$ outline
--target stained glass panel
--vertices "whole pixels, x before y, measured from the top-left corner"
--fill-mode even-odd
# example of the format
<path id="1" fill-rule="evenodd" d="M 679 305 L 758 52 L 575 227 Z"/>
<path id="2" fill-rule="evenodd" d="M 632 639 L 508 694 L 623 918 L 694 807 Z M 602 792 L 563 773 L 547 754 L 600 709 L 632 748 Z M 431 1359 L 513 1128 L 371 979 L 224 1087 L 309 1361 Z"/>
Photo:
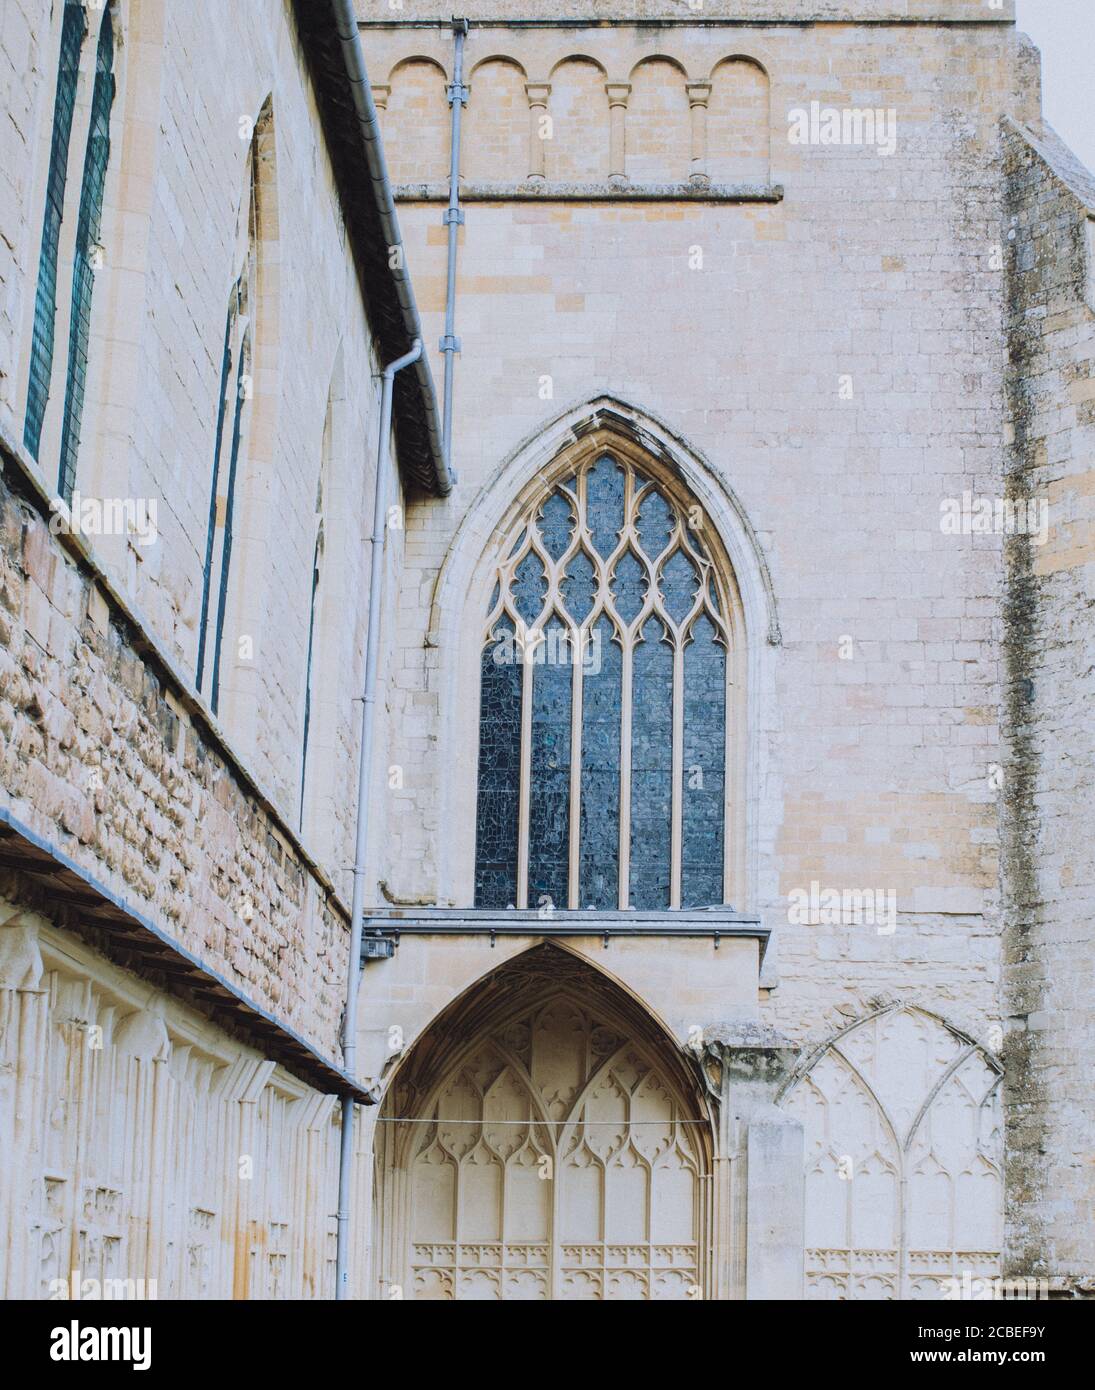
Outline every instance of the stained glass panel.
<path id="1" fill-rule="evenodd" d="M 590 469 L 587 479 L 587 522 L 594 547 L 603 558 L 609 556 L 616 547 L 624 522 L 623 512 L 624 496 L 624 473 L 609 457 L 603 457 Z"/>
<path id="2" fill-rule="evenodd" d="M 662 624 L 650 617 L 643 626 L 642 639 L 634 650 L 631 771 L 631 838 L 630 905 L 638 909 L 664 909 L 670 906 L 673 691 L 673 647 L 663 639 Z"/>
<path id="3" fill-rule="evenodd" d="M 713 905 L 723 902 L 723 812 L 725 793 L 726 682 L 725 647 L 715 642 L 715 630 L 708 619 L 701 616 L 693 626 L 693 641 L 685 648 L 683 789 L 682 794 L 682 907 Z"/>
<path id="4" fill-rule="evenodd" d="M 559 908 L 568 904 L 571 749 L 571 706 L 572 666 L 568 659 L 567 632 L 561 621 L 553 618 L 545 628 L 544 639 L 537 651 L 533 675 L 531 733 L 531 773 L 529 794 L 528 905 L 542 906 L 546 898 Z"/>
<path id="5" fill-rule="evenodd" d="M 622 654 L 620 646 L 613 639 L 613 626 L 604 616 L 595 624 L 583 679 L 579 906 L 607 910 L 618 907 L 621 707 Z"/>
<path id="6" fill-rule="evenodd" d="M 698 577 L 694 566 L 682 551 L 677 550 L 663 566 L 660 578 L 660 588 L 667 611 L 676 624 L 680 624 L 691 610 L 698 586 Z"/>
<path id="7" fill-rule="evenodd" d="M 560 492 L 554 492 L 543 506 L 539 523 L 539 530 L 545 548 L 553 561 L 558 562 L 569 543 L 572 531 L 572 510 L 568 499 Z"/>
<path id="8" fill-rule="evenodd" d="M 514 627 L 505 617 L 495 624 L 493 637 L 484 648 L 481 665 L 481 704 L 477 815 L 475 906 L 483 908 L 504 908 L 517 902 L 517 873 L 522 691 L 521 666 L 514 658 Z"/>

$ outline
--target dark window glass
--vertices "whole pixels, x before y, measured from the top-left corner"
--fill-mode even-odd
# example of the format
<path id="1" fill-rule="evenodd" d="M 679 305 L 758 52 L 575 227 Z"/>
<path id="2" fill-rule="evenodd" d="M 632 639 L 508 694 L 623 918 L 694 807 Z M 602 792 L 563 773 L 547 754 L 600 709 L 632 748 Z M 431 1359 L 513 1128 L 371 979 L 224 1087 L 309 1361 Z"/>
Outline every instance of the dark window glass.
<path id="1" fill-rule="evenodd" d="M 603 616 L 596 624 L 583 671 L 580 845 L 580 907 L 607 910 L 618 907 L 621 704 L 621 648 L 613 639 L 613 625 Z"/>
<path id="2" fill-rule="evenodd" d="M 38 458 L 42 427 L 49 394 L 54 350 L 58 253 L 63 213 L 70 139 L 77 89 L 81 45 L 86 32 L 85 10 L 79 0 L 66 0 L 63 16 L 58 75 L 55 97 L 43 227 L 33 321 L 27 406 L 23 441 L 33 457 Z"/>
<path id="3" fill-rule="evenodd" d="M 492 636 L 484 648 L 481 663 L 481 718 L 478 779 L 475 905 L 482 908 L 503 908 L 516 904 L 522 695 L 522 667 L 515 657 L 514 624 L 506 617 L 495 622 Z"/>
<path id="4" fill-rule="evenodd" d="M 569 825 L 571 758 L 571 709 L 572 667 L 569 659 L 567 629 L 557 618 L 547 624 L 534 659 L 531 731 L 531 774 L 529 816 L 529 905 L 540 907 L 547 898 L 556 906 L 566 907 L 568 899 Z"/>
<path id="5" fill-rule="evenodd" d="M 664 909 L 670 906 L 673 692 L 673 648 L 663 637 L 662 624 L 651 617 L 645 622 L 641 639 L 633 654 L 630 905 L 638 909 Z"/>
<path id="6" fill-rule="evenodd" d="M 225 417 L 227 412 L 230 388 L 232 358 L 231 343 L 239 289 L 238 284 L 232 292 L 226 317 L 218 400 L 218 412 L 215 441 L 203 576 L 196 677 L 196 684 L 200 690 L 203 683 L 208 631 L 211 582 L 214 562 L 217 520 L 217 503 Z"/>
<path id="7" fill-rule="evenodd" d="M 92 299 L 110 147 L 109 124 L 115 86 L 113 71 L 114 40 L 110 8 L 105 9 L 100 30 L 74 253 L 72 296 L 65 401 L 60 454 L 59 491 L 64 498 L 71 499 L 74 490 L 84 404 L 90 335 Z"/>
<path id="8" fill-rule="evenodd" d="M 692 642 L 685 648 L 683 785 L 682 800 L 682 907 L 717 905 L 723 900 L 724 807 L 725 799 L 726 648 L 716 640 L 715 629 L 706 617 L 700 617 L 692 628 Z"/>

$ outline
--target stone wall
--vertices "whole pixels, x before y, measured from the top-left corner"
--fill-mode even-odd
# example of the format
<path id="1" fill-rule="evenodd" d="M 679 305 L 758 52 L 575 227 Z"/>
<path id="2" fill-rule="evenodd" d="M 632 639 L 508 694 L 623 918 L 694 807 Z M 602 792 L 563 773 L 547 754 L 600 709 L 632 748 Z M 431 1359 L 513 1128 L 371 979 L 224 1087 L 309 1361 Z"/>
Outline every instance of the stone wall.
<path id="1" fill-rule="evenodd" d="M 641 30 L 624 24 L 587 30 L 475 24 L 466 42 L 471 137 L 476 102 L 492 106 L 490 75 L 517 61 L 534 86 L 579 54 L 602 66 L 601 86 L 628 81 L 638 60 L 668 53 L 652 67 L 673 89 L 706 78 L 728 54 L 751 60 L 768 74 L 771 200 L 689 201 L 667 192 L 633 204 L 570 185 L 565 200 L 508 189 L 466 205 L 458 275 L 455 458 L 460 484 L 446 508 L 412 513 L 399 635 L 405 661 L 394 692 L 396 761 L 414 769 L 391 808 L 390 879 L 396 897 L 466 904 L 472 850 L 464 824 L 474 796 L 476 668 L 464 655 L 479 642 L 479 612 L 434 631 L 437 605 L 467 601 L 446 588 L 452 572 L 475 574 L 519 485 L 533 487 L 535 442 L 580 426 L 584 401 L 609 400 L 640 429 L 680 441 L 680 454 L 734 499 L 752 527 L 775 594 L 777 642 L 755 622 L 750 637 L 749 761 L 747 880 L 739 907 L 777 929 L 764 1005 L 774 1025 L 796 1038 L 825 1025 L 827 1014 L 887 989 L 953 1018 L 981 1037 L 999 1017 L 999 882 L 996 771 L 1004 757 L 999 727 L 999 536 L 948 536 L 940 523 L 945 501 L 1001 490 L 1004 419 L 999 112 L 1010 108 L 1022 47 L 1000 24 Z M 410 188 L 400 208 L 431 348 L 442 329 L 446 236 L 439 204 Z M 788 923 L 788 896 L 813 884 L 894 892 L 897 930 Z M 896 147 L 791 143 L 789 114 L 812 103 L 895 111 Z M 407 59 L 452 65 L 448 30 L 367 28 L 373 74 L 391 76 L 394 93 Z M 552 138 L 569 139 L 565 114 L 558 113 Z M 436 756 L 420 733 L 441 730 Z M 416 745 L 402 735 L 413 712 Z"/>
<path id="2" fill-rule="evenodd" d="M 9 1299 L 332 1298 L 334 1289 L 334 1212 L 337 1204 L 339 1131 L 337 1100 L 305 1085 L 195 1012 L 117 967 L 39 914 L 17 908 L 5 898 L 0 903 L 0 1119 L 5 1137 L 5 1176 L 0 1201 L 0 1296 Z M 350 1262 L 354 1294 L 363 1295 L 364 1221 L 356 1227 Z M 354 1200 L 365 1205 L 370 1185 L 369 1160 L 358 1152 Z"/>
<path id="3" fill-rule="evenodd" d="M 1008 1154 L 1012 1203 L 1008 1213 L 1012 1268 L 1048 1276 L 1061 1288 L 1095 1290 L 1095 1236 L 1089 1214 L 1095 1209 L 1092 994 L 1095 977 L 1095 841 L 1090 830 L 1095 773 L 1091 710 L 1095 687 L 1091 659 L 1095 590 L 1095 182 L 1049 129 L 1028 130 L 1010 123 L 1005 129 L 1010 349 L 1009 393 L 1013 434 L 1008 473 L 1009 494 L 1048 506 L 1051 526 L 1044 546 L 1016 536 L 1007 548 L 1006 704 L 1009 747 L 1006 801 L 1006 921 L 1004 978 L 1009 1022 Z"/>
<path id="4" fill-rule="evenodd" d="M 325 520 L 328 629 L 316 636 L 341 680 L 325 682 L 312 719 L 314 777 L 331 795 L 328 814 L 306 815 L 318 857 L 341 872 L 351 860 L 355 716 L 350 697 L 362 670 L 371 512 L 379 396 L 375 358 L 334 180 L 289 9 L 275 0 L 235 7 L 181 7 L 158 0 L 128 0 L 115 8 L 117 93 L 112 108 L 100 269 L 94 287 L 87 393 L 76 486 L 86 498 L 141 499 L 155 505 L 157 540 L 148 546 L 123 533 L 91 537 L 98 560 L 140 612 L 185 679 L 194 679 L 227 302 L 246 235 L 248 136 L 269 96 L 272 113 L 262 149 L 263 202 L 252 407 L 237 483 L 233 559 L 220 717 L 234 743 L 294 828 L 299 823 L 305 676 L 317 494 L 329 398 L 339 381 L 337 447 L 329 462 Z M 5 6 L 6 120 L 1 162 L 9 182 L 0 217 L 0 310 L 8 324 L 0 367 L 0 410 L 6 435 L 21 440 L 57 65 L 61 5 Z M 70 200 L 78 197 L 82 148 L 78 113 L 68 180 Z M 58 467 L 46 427 L 39 463 L 45 485 L 55 487 Z M 71 278 L 63 234 L 58 323 L 65 319 L 65 289 Z M 253 655 L 239 655 L 241 637 L 249 640 Z M 63 230 L 76 216 L 67 204 Z"/>

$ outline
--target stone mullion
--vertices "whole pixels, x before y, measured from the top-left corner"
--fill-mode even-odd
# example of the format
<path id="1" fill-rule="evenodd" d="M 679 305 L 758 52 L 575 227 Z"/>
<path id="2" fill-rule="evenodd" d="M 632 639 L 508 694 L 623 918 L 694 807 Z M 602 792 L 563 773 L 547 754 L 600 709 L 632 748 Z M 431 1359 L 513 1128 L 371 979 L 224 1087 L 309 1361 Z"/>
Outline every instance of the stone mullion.
<path id="1" fill-rule="evenodd" d="M 621 678 L 620 794 L 619 803 L 619 906 L 622 910 L 628 906 L 630 865 L 631 764 L 632 714 L 632 697 L 633 675 L 632 668 L 633 646 L 630 635 L 625 635 L 622 645 Z"/>
<path id="2" fill-rule="evenodd" d="M 531 748 L 533 667 L 531 645 L 527 641 L 523 644 L 518 643 L 516 648 L 521 654 L 522 701 L 521 706 L 517 881 L 517 909 L 528 908 L 529 847 L 531 780 Z"/>
<path id="3" fill-rule="evenodd" d="M 736 684 L 733 668 L 737 655 L 733 631 L 728 628 L 725 634 L 724 688 L 723 821 L 723 901 L 734 903 L 741 911 L 745 906 L 745 898 L 739 883 L 739 867 L 735 859 L 736 847 L 735 827 L 739 813 L 737 775 L 737 743 L 735 723 L 736 707 Z"/>
<path id="4" fill-rule="evenodd" d="M 683 780 L 684 707 L 684 638 L 678 635 L 674 643 L 672 709 L 672 760 L 670 909 L 680 909 L 682 896 Z"/>
<path id="5" fill-rule="evenodd" d="M 575 629 L 575 644 L 572 663 L 571 754 L 570 777 L 569 871 L 568 882 L 568 905 L 571 910 L 580 908 L 580 820 L 583 698 L 583 666 L 581 644 L 581 627 Z"/>

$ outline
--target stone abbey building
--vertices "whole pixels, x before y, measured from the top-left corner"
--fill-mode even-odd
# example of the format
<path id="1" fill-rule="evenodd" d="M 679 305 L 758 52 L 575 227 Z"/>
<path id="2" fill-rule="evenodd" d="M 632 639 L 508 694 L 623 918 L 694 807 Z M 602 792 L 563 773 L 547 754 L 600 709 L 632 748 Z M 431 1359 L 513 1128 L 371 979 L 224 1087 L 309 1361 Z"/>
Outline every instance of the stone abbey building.
<path id="1" fill-rule="evenodd" d="M 0 1019 L 0 1288 L 6 1298 L 58 1298 L 84 1287 L 167 1299 L 941 1299 L 1010 1289 L 1063 1298 L 1094 1293 L 1095 676 L 1095 183 L 1041 118 L 1039 59 L 1002 0 L 465 0 L 460 21 L 434 0 L 153 0 L 6 0 L 0 13 Z"/>

